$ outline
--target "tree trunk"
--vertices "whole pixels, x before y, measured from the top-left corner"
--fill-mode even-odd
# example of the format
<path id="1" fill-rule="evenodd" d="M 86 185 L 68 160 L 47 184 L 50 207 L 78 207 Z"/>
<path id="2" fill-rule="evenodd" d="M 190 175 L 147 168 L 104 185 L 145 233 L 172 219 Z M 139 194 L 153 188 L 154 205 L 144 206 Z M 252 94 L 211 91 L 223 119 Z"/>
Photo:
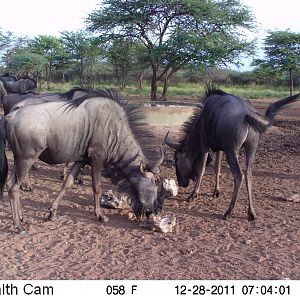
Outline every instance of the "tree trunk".
<path id="1" fill-rule="evenodd" d="M 150 100 L 152 101 L 156 101 L 157 99 L 157 89 L 158 85 L 157 76 L 157 68 L 153 66 L 152 65 L 152 70 L 153 72 L 151 82 L 151 93 Z"/>
<path id="2" fill-rule="evenodd" d="M 163 92 L 162 91 L 161 101 L 167 101 L 167 97 L 168 89 L 170 82 L 171 77 L 170 75 L 166 75 L 164 79 Z"/>
<path id="3" fill-rule="evenodd" d="M 143 86 L 143 83 L 144 71 L 142 71 L 139 73 L 138 80 L 138 89 L 141 90 L 142 90 Z"/>
<path id="4" fill-rule="evenodd" d="M 294 85 L 292 73 L 292 70 L 289 70 L 289 81 L 290 95 L 291 96 L 293 95 Z"/>

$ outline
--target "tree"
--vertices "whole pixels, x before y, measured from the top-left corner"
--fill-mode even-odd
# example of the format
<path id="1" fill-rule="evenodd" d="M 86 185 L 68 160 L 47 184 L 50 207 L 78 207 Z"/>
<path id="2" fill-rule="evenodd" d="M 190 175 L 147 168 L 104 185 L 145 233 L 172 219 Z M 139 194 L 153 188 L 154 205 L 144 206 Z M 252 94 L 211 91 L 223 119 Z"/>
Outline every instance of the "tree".
<path id="1" fill-rule="evenodd" d="M 28 75 L 32 75 L 34 74 L 37 79 L 39 78 L 39 74 L 44 68 L 47 63 L 47 60 L 41 55 L 29 52 L 27 51 L 29 50 L 22 50 L 24 51 L 19 51 L 11 54 L 7 60 L 7 67 L 12 71 L 15 73 L 20 73 Z"/>
<path id="2" fill-rule="evenodd" d="M 90 37 L 88 33 L 82 29 L 78 31 L 74 32 L 65 31 L 61 33 L 61 38 L 64 44 L 65 48 L 70 55 L 70 58 L 77 62 L 79 64 L 80 82 L 83 83 L 84 81 L 84 75 L 90 61 L 94 59 L 94 58 L 102 53 L 102 50 L 92 37 Z"/>
<path id="3" fill-rule="evenodd" d="M 265 59 L 257 59 L 253 61 L 252 65 L 258 67 L 261 73 L 267 73 L 271 76 L 277 73 L 287 72 L 289 75 L 289 83 L 290 95 L 294 94 L 293 93 L 294 85 L 294 73 L 300 71 L 300 33 L 295 33 L 288 30 L 284 31 L 276 31 L 270 32 L 267 36 L 264 41 L 265 47 L 264 45 Z"/>
<path id="4" fill-rule="evenodd" d="M 104 42 L 121 38 L 128 38 L 139 41 L 143 44 L 144 48 L 143 54 L 144 60 L 152 69 L 151 91 L 151 100 L 157 100 L 157 93 L 158 81 L 165 79 L 165 95 L 170 78 L 180 69 L 192 62 L 208 66 L 217 64 L 222 62 L 237 63 L 236 58 L 242 51 L 251 52 L 254 45 L 243 39 L 242 30 L 253 30 L 254 19 L 249 9 L 241 4 L 239 0 L 129 0 L 106 0 L 100 9 L 93 11 L 87 18 L 88 30 L 98 33 L 100 39 Z"/>
<path id="5" fill-rule="evenodd" d="M 14 38 L 14 37 L 10 31 L 4 32 L 3 32 L 0 27 L 0 51 L 2 51 L 9 47 L 13 42 Z"/>
<path id="6" fill-rule="evenodd" d="M 45 72 L 46 72 L 46 81 L 48 84 L 51 80 L 51 77 L 54 70 L 58 68 L 65 63 L 66 58 L 68 55 L 65 50 L 62 43 L 61 39 L 53 36 L 45 35 L 41 35 L 33 39 L 29 44 L 29 50 L 33 53 L 38 54 L 44 57 L 47 61 Z"/>

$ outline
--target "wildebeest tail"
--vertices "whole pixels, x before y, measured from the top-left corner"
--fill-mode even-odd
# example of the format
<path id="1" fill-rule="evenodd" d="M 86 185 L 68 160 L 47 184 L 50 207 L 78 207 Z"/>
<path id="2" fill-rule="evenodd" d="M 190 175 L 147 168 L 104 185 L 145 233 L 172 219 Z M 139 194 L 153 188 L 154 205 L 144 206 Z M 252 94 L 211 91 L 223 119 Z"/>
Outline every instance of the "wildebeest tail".
<path id="1" fill-rule="evenodd" d="M 283 109 L 288 105 L 293 103 L 297 101 L 300 95 L 300 93 L 297 94 L 286 98 L 285 98 L 281 100 L 277 101 L 269 106 L 266 111 L 265 116 L 270 119 L 271 125 L 272 125 L 275 116 L 279 111 Z"/>
<path id="2" fill-rule="evenodd" d="M 5 151 L 6 145 L 6 141 L 5 124 L 5 120 L 3 117 L 0 121 L 0 193 L 2 194 L 7 177 L 8 171 L 8 166 L 7 159 Z"/>
<path id="3" fill-rule="evenodd" d="M 285 98 L 278 101 L 277 101 L 269 106 L 266 111 L 265 116 L 262 116 L 257 113 L 253 113 L 245 116 L 245 120 L 247 121 L 250 126 L 262 134 L 263 133 L 267 130 L 267 128 L 271 127 L 274 121 L 274 119 L 277 113 L 288 105 L 293 103 L 297 101 L 300 94 L 296 94 L 296 95 Z"/>

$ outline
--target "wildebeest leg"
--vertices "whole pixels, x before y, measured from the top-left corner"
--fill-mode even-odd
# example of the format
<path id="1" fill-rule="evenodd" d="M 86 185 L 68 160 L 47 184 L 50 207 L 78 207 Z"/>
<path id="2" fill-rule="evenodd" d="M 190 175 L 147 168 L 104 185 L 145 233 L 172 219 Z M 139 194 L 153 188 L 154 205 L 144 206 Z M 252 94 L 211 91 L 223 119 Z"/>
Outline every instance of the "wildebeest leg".
<path id="1" fill-rule="evenodd" d="M 252 146 L 248 147 L 245 147 L 246 159 L 246 185 L 247 187 L 249 204 L 248 209 L 248 220 L 251 221 L 255 220 L 256 216 L 254 209 L 252 195 L 252 165 L 255 159 L 256 147 L 250 147 Z"/>
<path id="2" fill-rule="evenodd" d="M 20 234 L 28 235 L 26 231 L 22 225 L 23 218 L 22 214 L 22 210 L 19 197 L 19 190 L 21 183 L 27 178 L 28 174 L 30 168 L 35 161 L 30 159 L 26 160 L 21 160 L 17 161 L 15 158 L 15 163 L 14 168 L 12 174 L 7 182 L 7 186 L 8 194 L 11 206 L 14 226 Z"/>
<path id="3" fill-rule="evenodd" d="M 68 167 L 69 163 L 65 163 L 61 174 L 61 179 L 64 180 L 65 180 L 68 174 Z"/>
<path id="4" fill-rule="evenodd" d="M 51 206 L 49 215 L 47 219 L 50 220 L 54 220 L 56 215 L 57 210 L 60 202 L 68 187 L 69 189 L 74 183 L 75 179 L 78 174 L 80 170 L 85 164 L 86 163 L 80 162 L 75 162 L 72 167 L 67 176 L 59 193 L 55 200 L 53 202 Z"/>
<path id="5" fill-rule="evenodd" d="M 21 190 L 29 192 L 34 190 L 33 189 L 31 185 L 31 181 L 30 180 L 29 175 L 27 175 L 20 187 L 21 189 Z"/>
<path id="6" fill-rule="evenodd" d="M 231 202 L 229 207 L 223 218 L 225 220 L 227 220 L 234 211 L 234 210 L 238 196 L 244 176 L 241 170 L 238 159 L 238 153 L 233 150 L 229 150 L 231 151 L 225 151 L 226 157 L 232 173 L 234 178 L 234 188 Z"/>
<path id="7" fill-rule="evenodd" d="M 223 152 L 222 151 L 218 151 L 216 154 L 215 167 L 215 172 L 216 178 L 215 187 L 213 195 L 213 197 L 219 197 L 220 193 L 220 180 L 221 166 L 222 156 Z"/>
<path id="8" fill-rule="evenodd" d="M 95 209 L 95 214 L 97 219 L 101 221 L 106 222 L 108 221 L 108 217 L 105 216 L 101 211 L 100 203 L 101 191 L 101 177 L 102 165 L 97 161 L 102 161 L 96 158 L 91 160 L 91 164 L 92 182 L 92 186 L 94 195 Z"/>
<path id="9" fill-rule="evenodd" d="M 198 178 L 196 179 L 196 183 L 192 193 L 189 198 L 188 200 L 190 201 L 198 197 L 198 195 L 201 183 L 202 178 L 205 172 L 206 163 L 208 155 L 208 149 L 201 149 L 202 156 L 201 157 L 199 166 L 198 171 Z"/>

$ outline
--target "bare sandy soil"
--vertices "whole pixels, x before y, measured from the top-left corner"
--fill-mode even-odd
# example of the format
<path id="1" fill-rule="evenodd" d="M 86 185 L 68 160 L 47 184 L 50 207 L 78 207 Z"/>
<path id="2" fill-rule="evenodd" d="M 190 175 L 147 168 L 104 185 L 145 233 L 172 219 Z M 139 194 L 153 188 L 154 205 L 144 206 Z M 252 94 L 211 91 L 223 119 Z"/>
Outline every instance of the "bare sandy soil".
<path id="1" fill-rule="evenodd" d="M 103 209 L 110 219 L 105 225 L 95 220 L 89 171 L 85 169 L 85 185 L 77 185 L 67 192 L 58 210 L 59 220 L 54 222 L 44 222 L 48 207 L 57 194 L 62 184 L 60 180 L 60 166 L 49 166 L 39 162 L 37 171 L 32 171 L 30 175 L 35 188 L 32 193 L 21 191 L 21 201 L 30 233 L 30 237 L 23 237 L 13 232 L 11 212 L 6 193 L 4 202 L 0 204 L 0 279 L 174 279 L 300 279 L 300 202 L 289 198 L 300 192 L 300 105 L 298 104 L 280 113 L 273 127 L 262 137 L 258 150 L 254 167 L 254 203 L 258 219 L 252 223 L 247 221 L 247 192 L 243 185 L 234 216 L 226 222 L 221 219 L 229 204 L 233 187 L 233 181 L 225 159 L 223 161 L 220 198 L 213 198 L 214 176 L 213 167 L 208 165 L 201 189 L 201 196 L 191 204 L 185 201 L 192 190 L 192 185 L 186 189 L 180 188 L 179 193 L 175 198 L 166 199 L 163 214 L 177 217 L 177 225 L 174 232 L 165 234 L 148 230 L 137 221 L 128 220 L 126 211 Z M 173 151 L 165 146 L 166 159 L 161 169 L 162 177 L 175 178 Z M 153 126 L 153 130 L 157 136 L 157 145 L 161 144 L 165 133 L 170 129 L 172 138 L 178 137 L 179 127 Z M 113 188 L 108 180 L 104 178 L 103 189 Z M 8 151 L 10 168 L 12 163 L 12 154 Z M 259 101 L 260 105 L 269 101 Z"/>

